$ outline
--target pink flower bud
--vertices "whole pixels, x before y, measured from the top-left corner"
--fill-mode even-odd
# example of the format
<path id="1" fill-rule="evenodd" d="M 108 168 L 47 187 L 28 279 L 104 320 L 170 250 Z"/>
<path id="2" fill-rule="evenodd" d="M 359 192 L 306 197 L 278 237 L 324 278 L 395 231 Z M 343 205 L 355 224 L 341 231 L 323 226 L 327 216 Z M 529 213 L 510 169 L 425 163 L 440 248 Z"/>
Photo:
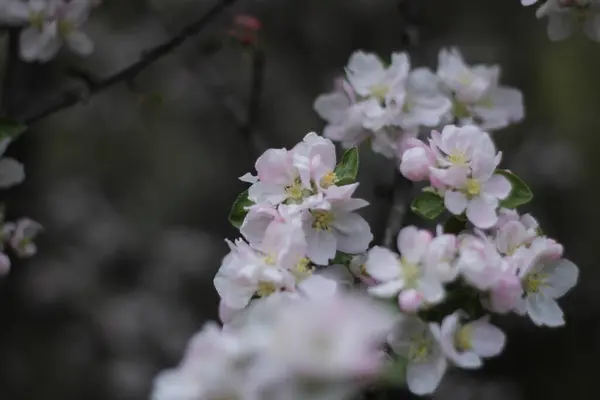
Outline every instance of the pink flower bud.
<path id="1" fill-rule="evenodd" d="M 399 296 L 399 304 L 402 311 L 409 312 L 415 312 L 422 306 L 423 302 L 423 298 L 416 290 L 412 289 L 408 289 L 401 292 Z"/>
<path id="2" fill-rule="evenodd" d="M 417 146 L 409 149 L 403 153 L 399 169 L 403 176 L 412 181 L 421 181 L 429 179 L 429 167 L 434 166 L 433 154 L 430 153 L 428 148 L 421 146 Z"/>

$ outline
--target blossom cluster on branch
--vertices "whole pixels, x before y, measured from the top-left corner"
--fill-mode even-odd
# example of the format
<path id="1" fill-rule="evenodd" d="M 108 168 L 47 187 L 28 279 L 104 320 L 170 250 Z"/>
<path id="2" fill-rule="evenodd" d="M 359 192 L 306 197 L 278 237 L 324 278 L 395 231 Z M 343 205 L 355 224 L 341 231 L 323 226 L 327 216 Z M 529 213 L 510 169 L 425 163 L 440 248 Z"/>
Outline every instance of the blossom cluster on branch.
<path id="1" fill-rule="evenodd" d="M 32 257 L 37 251 L 37 247 L 33 241 L 37 235 L 41 232 L 42 226 L 35 221 L 29 218 L 22 218 L 14 222 L 5 221 L 5 207 L 1 204 L 0 215 L 0 276 L 9 272 L 11 265 L 11 261 L 7 253 L 9 250 L 16 256 L 20 258 Z M 23 165 L 13 158 L 3 156 L 11 142 L 19 136 L 24 131 L 24 127 L 9 120 L 0 119 L 0 188 L 7 189 L 21 183 L 25 178 L 25 173 Z"/>
<path id="2" fill-rule="evenodd" d="M 346 67 L 346 76 L 338 80 L 335 91 L 318 97 L 314 104 L 315 111 L 328 122 L 324 132 L 325 137 L 341 142 L 343 147 L 352 147 L 368 139 L 373 150 L 389 158 L 400 158 L 405 149 L 407 139 L 416 137 L 421 128 L 431 128 L 450 123 L 476 125 L 488 131 L 497 130 L 520 121 L 524 115 L 523 98 L 518 90 L 500 85 L 500 68 L 496 66 L 477 65 L 469 66 L 456 48 L 440 50 L 436 74 L 425 66 L 410 70 L 410 62 L 407 53 L 394 53 L 388 66 L 375 54 L 358 51 L 351 56 Z"/>
<path id="3" fill-rule="evenodd" d="M 72 51 L 81 55 L 88 55 L 93 52 L 94 45 L 90 38 L 81 30 L 82 25 L 86 22 L 92 9 L 100 4 L 102 0 L 0 0 L 0 22 L 6 25 L 23 28 L 20 35 L 20 54 L 23 60 L 46 62 L 55 57 L 62 46 L 66 44 Z"/>
<path id="4" fill-rule="evenodd" d="M 548 18 L 547 30 L 549 38 L 554 41 L 564 40 L 571 35 L 575 27 L 581 26 L 584 32 L 592 39 L 596 41 L 600 41 L 600 1 L 596 0 L 547 0 L 540 6 L 536 12 L 537 19 Z M 538 2 L 538 0 L 520 0 L 524 6 L 529 6 Z"/>
<path id="5" fill-rule="evenodd" d="M 367 222 L 356 212 L 368 202 L 354 197 L 358 167 L 358 153 L 355 147 L 346 150 L 338 163 L 333 142 L 312 132 L 292 149 L 267 149 L 256 161 L 256 175 L 247 174 L 239 178 L 251 186 L 236 199 L 230 214 L 230 222 L 239 229 L 243 237 L 227 243 L 231 247 L 213 281 L 221 300 L 219 312 L 224 327 L 211 323 L 193 338 L 180 365 L 157 376 L 153 392 L 153 400 L 213 399 L 227 397 L 250 399 L 343 399 L 373 385 L 405 382 L 413 393 L 421 395 L 433 393 L 450 366 L 469 369 L 482 367 L 484 359 L 500 354 L 506 343 L 505 333 L 491 322 L 491 315 L 511 313 L 528 316 L 535 325 L 553 327 L 564 325 L 564 315 L 556 301 L 577 283 L 578 267 L 562 257 L 563 246 L 544 235 L 535 219 L 530 214 L 520 215 L 514 208 L 531 200 L 529 188 L 511 172 L 497 169 L 500 158 L 488 133 L 473 125 L 447 125 L 441 133 L 434 131 L 428 145 L 413 137 L 399 167 L 412 180 L 427 180 L 430 185 L 412 202 L 411 210 L 429 219 L 445 218 L 435 234 L 410 225 L 398 232 L 397 252 L 380 246 L 370 247 L 373 236 Z"/>

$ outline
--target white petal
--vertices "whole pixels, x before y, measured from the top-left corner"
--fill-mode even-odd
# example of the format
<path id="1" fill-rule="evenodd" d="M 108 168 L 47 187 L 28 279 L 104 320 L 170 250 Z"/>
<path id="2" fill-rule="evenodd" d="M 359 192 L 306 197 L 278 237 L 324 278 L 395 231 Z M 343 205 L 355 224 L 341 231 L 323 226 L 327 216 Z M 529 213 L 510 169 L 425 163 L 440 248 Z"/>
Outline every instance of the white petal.
<path id="1" fill-rule="evenodd" d="M 482 357 L 492 357 L 501 353 L 505 345 L 506 339 L 506 335 L 497 327 L 488 322 L 488 318 L 484 317 L 470 324 L 472 328 L 471 335 L 471 343 L 474 351 Z"/>
<path id="2" fill-rule="evenodd" d="M 494 202 L 481 196 L 477 196 L 470 201 L 468 205 L 466 214 L 468 219 L 477 227 L 483 229 L 488 229 L 495 225 L 498 219 L 496 209 L 498 205 Z"/>
<path id="3" fill-rule="evenodd" d="M 556 301 L 540 294 L 535 294 L 527 297 L 526 301 L 527 313 L 534 323 L 539 326 L 543 326 L 556 327 L 564 325 L 564 315 Z"/>
<path id="4" fill-rule="evenodd" d="M 71 50 L 80 55 L 86 56 L 92 53 L 94 49 L 94 44 L 90 38 L 84 33 L 80 31 L 73 31 L 66 37 L 66 41 Z"/>
<path id="5" fill-rule="evenodd" d="M 0 161 L 0 187 L 5 188 L 21 183 L 25 178 L 25 174 L 23 165 L 17 161 L 11 158 L 2 158 Z"/>
<path id="6" fill-rule="evenodd" d="M 426 363 L 409 363 L 407 370 L 407 383 L 411 392 L 418 395 L 424 395 L 433 393 L 438 386 L 447 368 L 447 363 L 444 357 L 438 357 Z"/>
<path id="7" fill-rule="evenodd" d="M 330 232 L 324 230 L 310 229 L 307 233 L 307 242 L 308 248 L 307 255 L 313 262 L 319 265 L 327 265 L 330 259 L 334 258 L 336 251 L 337 241 L 334 235 Z"/>
<path id="8" fill-rule="evenodd" d="M 413 226 L 408 226 L 410 227 L 403 228 L 400 232 L 397 239 L 397 245 L 402 257 L 411 263 L 418 263 L 424 256 L 428 246 L 432 239 L 432 236 L 430 232 L 424 230 L 420 230 Z"/>
<path id="9" fill-rule="evenodd" d="M 400 270 L 400 264 L 397 255 L 388 249 L 379 246 L 375 246 L 368 252 L 365 266 L 366 270 L 370 276 L 379 281 L 386 281 L 396 279 L 398 278 Z"/>
<path id="10" fill-rule="evenodd" d="M 491 177 L 488 181 L 483 184 L 482 190 L 484 194 L 500 199 L 505 199 L 510 193 L 512 188 L 510 183 L 507 178 L 501 175 L 496 174 Z"/>
<path id="11" fill-rule="evenodd" d="M 404 281 L 400 279 L 396 279 L 398 280 L 389 281 L 385 283 L 378 285 L 368 287 L 368 291 L 372 296 L 387 298 L 392 297 L 398 294 L 402 289 L 404 285 Z"/>
<path id="12" fill-rule="evenodd" d="M 550 287 L 545 289 L 544 293 L 554 298 L 559 298 L 566 294 L 571 288 L 575 286 L 578 280 L 579 272 L 578 267 L 568 259 L 560 259 L 549 267 L 545 267 L 543 271 L 550 275 L 546 282 Z"/>
<path id="13" fill-rule="evenodd" d="M 344 94 L 335 92 L 337 93 L 330 93 L 318 96 L 315 101 L 314 108 L 321 118 L 332 124 L 339 124 L 345 119 L 346 113 L 350 105 L 348 98 Z"/>
<path id="14" fill-rule="evenodd" d="M 463 213 L 467 207 L 468 203 L 467 199 L 464 193 L 461 192 L 448 190 L 445 194 L 444 199 L 444 205 L 452 214 L 459 215 Z"/>

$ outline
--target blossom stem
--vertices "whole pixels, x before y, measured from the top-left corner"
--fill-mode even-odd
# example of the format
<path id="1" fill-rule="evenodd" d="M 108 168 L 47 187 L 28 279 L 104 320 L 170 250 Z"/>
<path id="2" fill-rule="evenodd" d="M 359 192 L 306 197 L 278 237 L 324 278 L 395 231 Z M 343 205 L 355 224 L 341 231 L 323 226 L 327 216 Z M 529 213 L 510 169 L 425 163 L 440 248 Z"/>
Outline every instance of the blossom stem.
<path id="1" fill-rule="evenodd" d="M 265 63 L 265 55 L 263 49 L 257 46 L 252 51 L 252 77 L 248 107 L 245 121 L 242 126 L 240 132 L 243 138 L 251 144 L 253 149 L 260 147 L 255 143 L 256 138 L 253 132 L 260 118 L 261 100 L 263 90 Z"/>
<path id="2" fill-rule="evenodd" d="M 393 182 L 391 204 L 388 213 L 381 245 L 391 249 L 395 249 L 395 240 L 402 226 L 404 218 L 406 214 L 412 191 L 413 183 L 409 180 L 405 178 L 397 171 L 396 171 Z"/>
<path id="3" fill-rule="evenodd" d="M 88 86 L 89 96 L 99 93 L 119 83 L 133 79 L 146 68 L 158 60 L 169 54 L 184 43 L 187 39 L 198 34 L 211 22 L 230 6 L 239 0 L 221 0 L 200 18 L 182 29 L 172 38 L 168 41 L 148 50 L 144 51 L 138 61 L 97 82 L 87 82 Z M 25 124 L 31 124 L 61 110 L 68 108 L 80 102 L 82 99 L 81 93 L 77 93 L 72 91 L 67 91 L 56 96 L 39 108 L 25 114 L 21 119 Z"/>

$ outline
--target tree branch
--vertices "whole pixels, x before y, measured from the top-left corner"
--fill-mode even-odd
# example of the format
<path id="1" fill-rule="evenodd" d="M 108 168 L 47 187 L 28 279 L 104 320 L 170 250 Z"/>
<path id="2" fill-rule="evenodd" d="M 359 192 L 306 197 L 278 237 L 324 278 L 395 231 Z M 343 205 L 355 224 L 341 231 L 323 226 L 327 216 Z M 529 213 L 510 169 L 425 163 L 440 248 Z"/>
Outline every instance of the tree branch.
<path id="1" fill-rule="evenodd" d="M 265 54 L 262 48 L 257 46 L 252 51 L 252 64 L 250 93 L 247 113 L 245 122 L 242 126 L 240 132 L 243 138 L 251 145 L 253 149 L 261 150 L 260 145 L 256 143 L 257 139 L 253 132 L 259 120 L 260 114 L 264 78 L 265 60 Z"/>
<path id="2" fill-rule="evenodd" d="M 111 87 L 123 81 L 129 81 L 133 79 L 147 67 L 168 54 L 181 45 L 189 38 L 199 33 L 228 7 L 238 0 L 221 0 L 199 19 L 185 27 L 170 40 L 149 50 L 144 51 L 138 61 L 123 69 L 99 81 L 86 80 L 88 91 L 87 95 L 91 96 Z M 31 124 L 56 112 L 70 107 L 80 102 L 83 97 L 81 93 L 73 91 L 66 91 L 52 98 L 40 108 L 25 114 L 20 119 L 27 124 Z"/>

